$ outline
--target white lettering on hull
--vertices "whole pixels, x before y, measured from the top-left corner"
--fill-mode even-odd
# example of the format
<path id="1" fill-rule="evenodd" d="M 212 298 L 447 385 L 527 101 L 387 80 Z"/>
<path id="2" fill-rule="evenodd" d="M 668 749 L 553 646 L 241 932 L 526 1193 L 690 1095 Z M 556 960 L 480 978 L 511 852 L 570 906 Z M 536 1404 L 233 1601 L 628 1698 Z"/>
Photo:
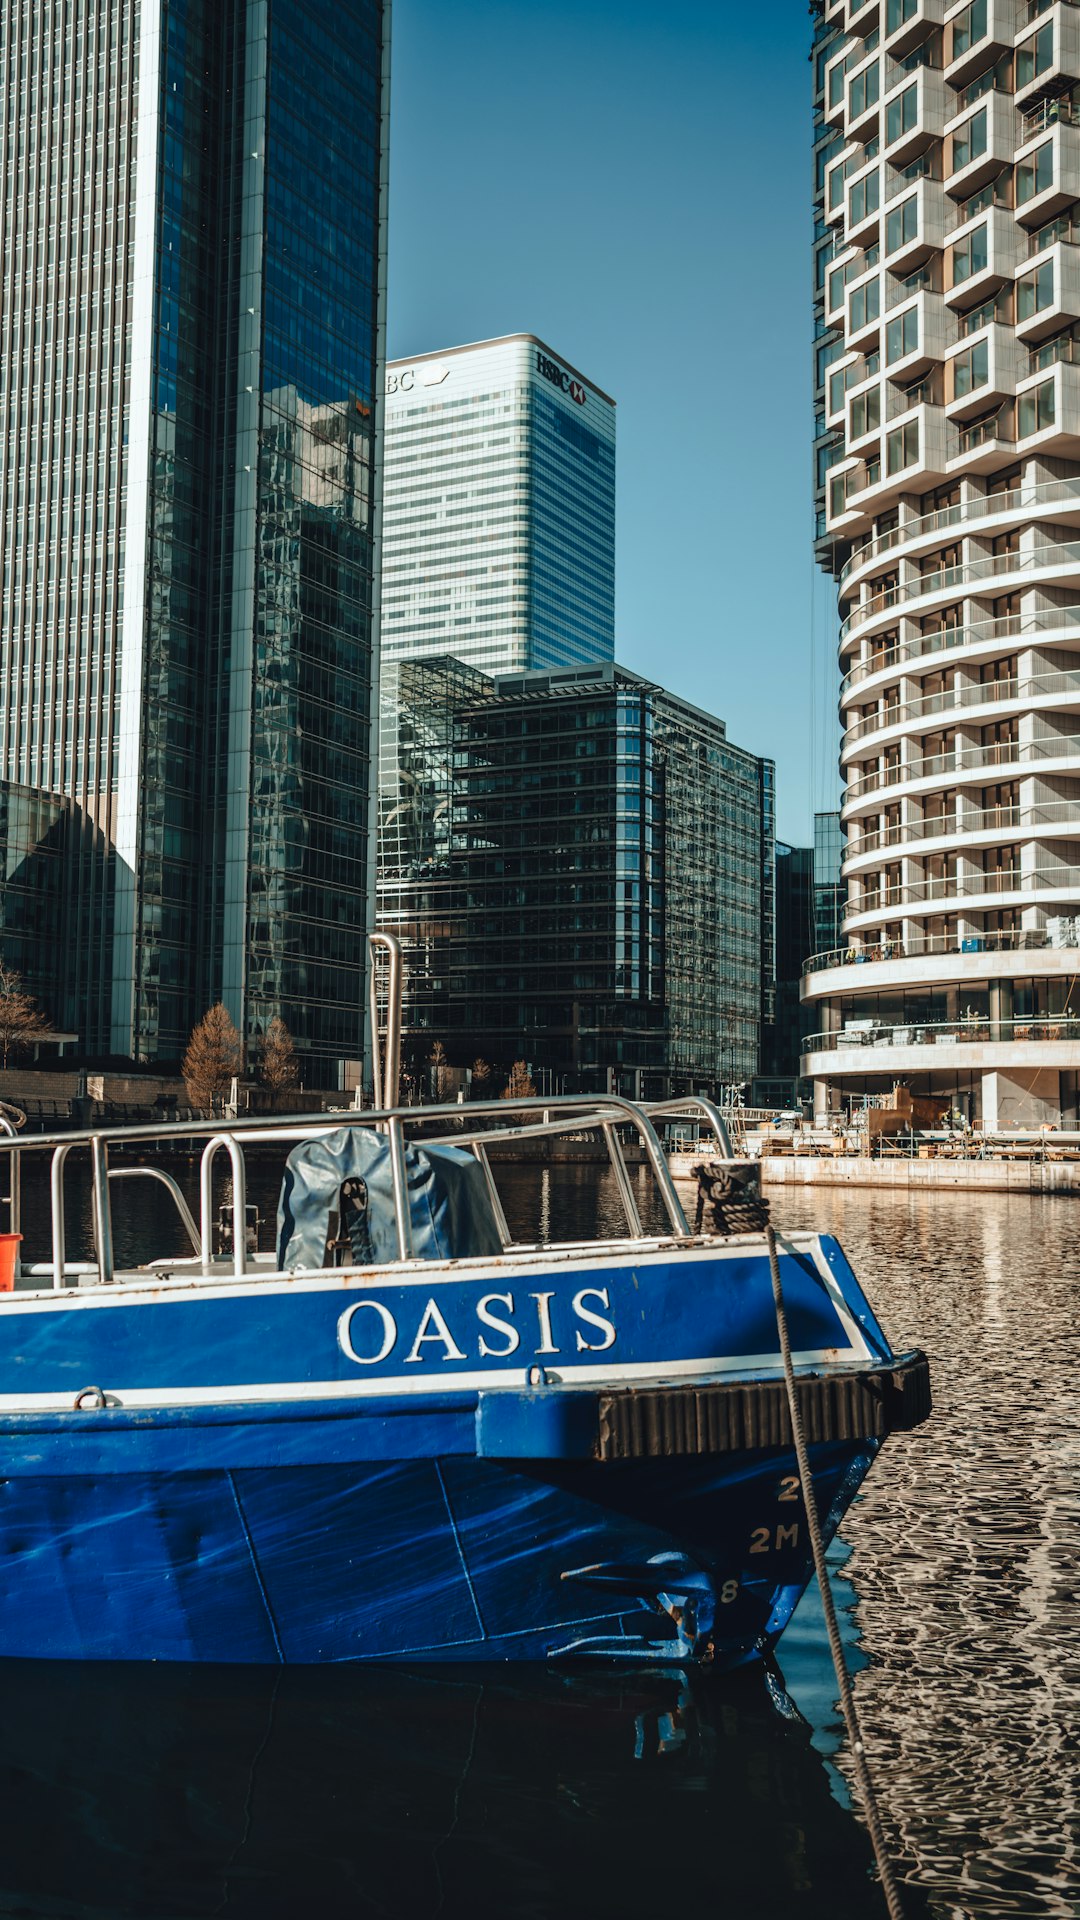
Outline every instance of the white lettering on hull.
<path id="1" fill-rule="evenodd" d="M 338 1342 L 346 1358 L 359 1366 L 376 1366 L 390 1359 L 408 1337 L 383 1301 L 365 1297 L 350 1304 L 338 1319 Z M 428 1298 L 401 1364 L 418 1365 L 436 1357 L 444 1363 L 467 1360 L 470 1336 L 459 1321 L 453 1329 L 435 1298 Z M 479 1298 L 473 1310 L 479 1324 L 475 1346 L 480 1357 L 507 1359 L 522 1348 L 522 1328 L 515 1322 L 516 1304 L 512 1293 L 490 1293 Z M 608 1288 L 585 1288 L 574 1294 L 571 1304 L 575 1350 L 580 1353 L 607 1352 L 617 1341 Z M 526 1298 L 534 1303 L 536 1323 L 532 1345 L 525 1350 L 537 1357 L 554 1355 L 562 1351 L 555 1336 L 560 1311 L 555 1291 L 531 1293 Z M 500 1336 L 493 1344 L 487 1335 Z M 586 1331 L 602 1337 L 589 1339 Z"/>

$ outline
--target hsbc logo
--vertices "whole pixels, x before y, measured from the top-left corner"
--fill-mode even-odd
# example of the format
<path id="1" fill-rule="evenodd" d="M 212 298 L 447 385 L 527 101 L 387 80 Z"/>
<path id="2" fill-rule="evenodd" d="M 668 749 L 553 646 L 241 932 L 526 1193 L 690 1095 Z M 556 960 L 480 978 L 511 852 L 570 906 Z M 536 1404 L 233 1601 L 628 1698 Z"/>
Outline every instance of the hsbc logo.
<path id="1" fill-rule="evenodd" d="M 569 396 L 577 405 L 584 405 L 586 401 L 586 389 L 581 382 L 573 378 L 556 363 L 538 350 L 536 360 L 538 373 Z"/>

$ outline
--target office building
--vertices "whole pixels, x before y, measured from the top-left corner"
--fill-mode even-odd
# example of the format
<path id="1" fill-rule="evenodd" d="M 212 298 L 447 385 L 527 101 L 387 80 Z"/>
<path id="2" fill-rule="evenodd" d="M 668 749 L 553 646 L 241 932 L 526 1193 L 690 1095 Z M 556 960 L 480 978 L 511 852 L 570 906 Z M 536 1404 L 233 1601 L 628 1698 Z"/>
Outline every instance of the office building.
<path id="1" fill-rule="evenodd" d="M 814 947 L 813 933 L 815 914 L 815 848 L 794 846 L 778 841 L 775 850 L 776 992 L 774 1021 L 766 1028 L 761 1070 L 756 1083 L 760 1092 L 766 1079 L 770 1084 L 766 1097 L 786 1106 L 792 1104 L 798 1081 L 806 1014 L 800 996 L 804 965 Z"/>
<path id="2" fill-rule="evenodd" d="M 443 1043 L 451 1066 L 468 1068 L 478 1056 L 503 1075 L 522 1057 L 543 1091 L 618 1090 L 636 1096 L 723 1089 L 749 1081 L 757 1067 L 763 1026 L 774 1018 L 773 768 L 730 743 L 723 723 L 614 663 L 492 678 L 447 659 L 401 662 L 388 707 L 397 727 L 396 761 L 384 763 L 378 918 L 403 938 L 409 969 L 404 1052 L 417 1079 L 436 1039 Z"/>
<path id="3" fill-rule="evenodd" d="M 815 1021 L 803 1060 L 820 1106 L 903 1082 L 988 1130 L 1013 1125 L 1076 1125 L 1080 1045 L 1080 543 L 1080 17 L 1074 7 L 981 0 L 941 7 L 926 0 L 820 0 L 814 44 L 818 553 L 838 582 L 846 906 L 843 940 L 818 958 L 803 987 Z"/>
<path id="4" fill-rule="evenodd" d="M 382 611 L 383 658 L 448 655 L 490 674 L 548 669 L 612 659 L 614 640 L 615 403 L 597 386 L 534 336 L 518 335 L 389 363 L 387 370 Z"/>
<path id="5" fill-rule="evenodd" d="M 11 143 L 3 184 L 3 302 L 0 325 L 0 778 L 57 796 L 71 807 L 70 938 L 50 1012 L 78 1032 L 87 1055 L 176 1062 L 195 1019 L 220 997 L 250 1043 L 277 1013 L 291 1026 L 308 1083 L 335 1083 L 341 1062 L 363 1051 L 364 937 L 369 908 L 371 690 L 378 596 L 374 541 L 385 232 L 388 0 L 127 0 L 60 7 L 1 3 L 0 82 Z"/>

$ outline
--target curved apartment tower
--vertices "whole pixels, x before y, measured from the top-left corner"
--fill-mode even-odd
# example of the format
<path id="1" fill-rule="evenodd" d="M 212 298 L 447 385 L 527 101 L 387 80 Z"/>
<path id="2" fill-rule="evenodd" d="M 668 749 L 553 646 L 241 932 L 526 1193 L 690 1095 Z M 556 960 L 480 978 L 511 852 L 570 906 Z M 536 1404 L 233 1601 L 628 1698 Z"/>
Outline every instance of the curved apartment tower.
<path id="1" fill-rule="evenodd" d="M 1078 1123 L 1080 916 L 1080 8 L 993 0 L 835 0 L 819 9 L 815 43 L 817 212 L 818 554 L 838 579 L 847 907 L 843 948 L 808 961 L 802 996 L 814 1011 L 802 1061 L 820 1111 L 846 1094 L 885 1093 L 898 1081 L 983 1127 Z"/>

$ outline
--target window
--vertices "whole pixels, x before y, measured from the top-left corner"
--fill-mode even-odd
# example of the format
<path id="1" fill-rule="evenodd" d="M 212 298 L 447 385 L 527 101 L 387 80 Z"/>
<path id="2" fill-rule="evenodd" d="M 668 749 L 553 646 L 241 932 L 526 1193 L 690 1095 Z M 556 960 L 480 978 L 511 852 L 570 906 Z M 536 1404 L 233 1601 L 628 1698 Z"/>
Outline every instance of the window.
<path id="1" fill-rule="evenodd" d="M 832 414 L 839 413 L 843 408 L 846 391 L 855 369 L 846 367 L 835 370 L 829 377 L 828 394 L 828 411 Z"/>
<path id="2" fill-rule="evenodd" d="M 972 0 L 972 3 L 952 22 L 952 41 L 951 58 L 955 59 L 966 52 L 987 35 L 987 0 Z"/>
<path id="3" fill-rule="evenodd" d="M 880 202 L 880 181 L 878 173 L 874 172 L 854 184 L 850 190 L 849 201 L 849 226 L 856 226 L 878 210 Z"/>
<path id="4" fill-rule="evenodd" d="M 986 270 L 988 263 L 988 233 L 985 223 L 954 245 L 952 252 L 952 283 L 955 287 L 973 276 Z"/>
<path id="5" fill-rule="evenodd" d="M 840 60 L 832 67 L 829 74 L 828 95 L 828 104 L 831 110 L 842 102 L 847 60 Z"/>
<path id="6" fill-rule="evenodd" d="M 879 64 L 876 60 L 872 65 L 855 76 L 850 83 L 848 109 L 850 118 L 857 118 L 877 103 L 879 96 Z"/>
<path id="7" fill-rule="evenodd" d="M 918 230 L 918 212 L 917 197 L 912 195 L 888 212 L 886 223 L 886 254 L 892 254 L 902 246 L 915 240 Z"/>
<path id="8" fill-rule="evenodd" d="M 952 140 L 952 171 L 957 172 L 987 151 L 987 109 L 984 107 L 954 133 Z"/>
<path id="9" fill-rule="evenodd" d="M 1029 320 L 1039 313 L 1052 306 L 1054 299 L 1054 263 L 1049 259 L 1033 272 L 1020 279 L 1017 284 L 1017 322 Z"/>
<path id="10" fill-rule="evenodd" d="M 913 83 L 901 94 L 889 102 L 886 113 L 886 141 L 889 145 L 914 128 L 917 118 L 917 83 Z"/>
<path id="11" fill-rule="evenodd" d="M 847 283 L 853 276 L 857 264 L 852 260 L 831 271 L 828 276 L 828 283 L 827 305 L 830 312 L 835 312 L 842 307 Z"/>
<path id="12" fill-rule="evenodd" d="M 829 482 L 830 510 L 831 516 L 834 518 L 845 512 L 849 475 L 844 473 L 832 477 Z"/>
<path id="13" fill-rule="evenodd" d="M 1016 50 L 1016 86 L 1018 90 L 1030 84 L 1039 76 L 1050 69 L 1053 63 L 1053 22 L 1049 21 L 1040 28 L 1034 36 Z"/>
<path id="14" fill-rule="evenodd" d="M 876 387 L 863 394 L 857 396 L 851 401 L 850 418 L 850 436 L 853 441 L 880 427 L 880 388 Z"/>
<path id="15" fill-rule="evenodd" d="M 918 308 L 910 307 L 889 320 L 886 327 L 886 363 L 890 365 L 918 348 Z"/>
<path id="16" fill-rule="evenodd" d="M 1017 437 L 1022 438 L 1054 424 L 1056 415 L 1055 404 L 1055 389 L 1053 380 L 1049 380 L 1019 396 L 1017 403 Z"/>
<path id="17" fill-rule="evenodd" d="M 880 311 L 880 281 L 874 280 L 865 285 L 857 288 L 850 294 L 850 331 L 857 332 L 878 318 Z"/>
<path id="18" fill-rule="evenodd" d="M 886 471 L 890 476 L 916 463 L 919 457 L 919 436 L 918 421 L 910 421 L 888 433 L 886 437 Z"/>
<path id="19" fill-rule="evenodd" d="M 886 15 L 886 34 L 890 35 L 914 16 L 917 10 L 918 0 L 887 0 Z"/>
<path id="20" fill-rule="evenodd" d="M 989 352 L 988 343 L 985 339 L 978 342 L 953 361 L 953 389 L 955 398 L 962 398 L 987 383 L 989 375 Z"/>
<path id="21" fill-rule="evenodd" d="M 1053 155 L 1052 142 L 1048 140 L 1018 164 L 1016 170 L 1016 205 L 1021 206 L 1050 187 L 1053 182 Z"/>

